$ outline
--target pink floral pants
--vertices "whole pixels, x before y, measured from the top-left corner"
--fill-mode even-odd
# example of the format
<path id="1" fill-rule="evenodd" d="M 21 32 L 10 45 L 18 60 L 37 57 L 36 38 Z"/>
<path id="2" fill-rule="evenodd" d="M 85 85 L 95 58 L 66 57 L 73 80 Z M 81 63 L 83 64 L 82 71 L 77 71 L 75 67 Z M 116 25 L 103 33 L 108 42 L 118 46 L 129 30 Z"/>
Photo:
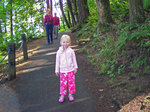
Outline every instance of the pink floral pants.
<path id="1" fill-rule="evenodd" d="M 60 73 L 60 95 L 67 95 L 67 82 L 68 84 L 69 94 L 74 94 L 75 92 L 75 78 L 74 71 L 70 71 L 72 72 L 62 73 Z"/>

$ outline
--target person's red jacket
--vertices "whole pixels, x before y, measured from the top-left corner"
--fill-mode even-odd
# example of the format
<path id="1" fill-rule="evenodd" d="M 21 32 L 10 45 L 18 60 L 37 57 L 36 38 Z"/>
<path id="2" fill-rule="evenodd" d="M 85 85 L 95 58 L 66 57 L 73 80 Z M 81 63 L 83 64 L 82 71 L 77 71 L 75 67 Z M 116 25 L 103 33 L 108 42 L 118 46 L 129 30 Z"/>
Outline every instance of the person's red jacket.
<path id="1" fill-rule="evenodd" d="M 45 15 L 44 22 L 44 26 L 46 22 L 50 22 L 53 23 L 53 16 L 51 15 Z"/>
<path id="2" fill-rule="evenodd" d="M 54 25 L 60 25 L 59 18 L 60 17 L 53 17 L 53 21 Z"/>

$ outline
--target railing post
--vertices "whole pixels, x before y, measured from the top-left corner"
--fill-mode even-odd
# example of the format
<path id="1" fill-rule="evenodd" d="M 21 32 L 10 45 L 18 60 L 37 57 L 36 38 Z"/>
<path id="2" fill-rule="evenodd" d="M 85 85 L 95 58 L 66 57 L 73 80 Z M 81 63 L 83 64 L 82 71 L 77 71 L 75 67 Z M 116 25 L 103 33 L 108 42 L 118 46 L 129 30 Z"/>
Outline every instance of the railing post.
<path id="1" fill-rule="evenodd" d="M 15 78 L 16 78 L 16 69 L 15 56 L 15 44 L 14 43 L 10 43 L 9 45 L 8 43 L 8 48 L 9 52 L 8 57 L 8 61 L 9 65 L 8 66 L 10 67 L 8 71 L 8 79 L 9 81 Z"/>
<path id="2" fill-rule="evenodd" d="M 23 50 L 24 60 L 27 60 L 28 58 L 27 47 L 26 38 L 25 34 L 22 34 L 23 47 Z"/>

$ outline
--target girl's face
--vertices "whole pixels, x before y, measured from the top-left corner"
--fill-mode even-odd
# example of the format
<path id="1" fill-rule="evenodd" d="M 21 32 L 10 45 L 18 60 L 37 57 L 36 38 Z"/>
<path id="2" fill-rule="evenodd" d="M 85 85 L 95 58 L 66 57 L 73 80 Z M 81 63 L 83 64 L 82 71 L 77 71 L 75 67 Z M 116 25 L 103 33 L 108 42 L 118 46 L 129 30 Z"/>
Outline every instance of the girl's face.
<path id="1" fill-rule="evenodd" d="M 47 11 L 47 14 L 51 14 L 49 13 L 51 12 L 49 8 Z"/>
<path id="2" fill-rule="evenodd" d="M 67 38 L 63 38 L 61 42 L 61 46 L 62 45 L 64 49 L 68 48 L 70 44 L 69 40 Z"/>

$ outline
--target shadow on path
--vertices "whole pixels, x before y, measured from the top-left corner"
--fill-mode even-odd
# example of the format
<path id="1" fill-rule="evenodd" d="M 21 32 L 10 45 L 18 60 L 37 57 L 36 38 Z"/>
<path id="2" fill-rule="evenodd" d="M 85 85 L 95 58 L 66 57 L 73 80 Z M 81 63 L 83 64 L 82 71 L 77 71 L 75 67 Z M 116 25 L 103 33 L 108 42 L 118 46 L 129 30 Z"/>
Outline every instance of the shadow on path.
<path id="1" fill-rule="evenodd" d="M 39 50 L 39 53 L 34 56 L 33 56 L 28 60 L 32 62 L 28 64 L 29 65 L 21 70 L 24 71 L 17 74 L 18 80 L 16 80 L 15 86 L 12 87 L 14 88 L 10 88 L 13 93 L 13 100 L 10 96 L 10 99 L 6 99 L 8 100 L 6 104 L 9 102 L 13 104 L 9 107 L 13 106 L 14 110 L 14 111 L 6 109 L 4 108 L 8 108 L 3 105 L 3 111 L 1 112 L 97 112 L 97 110 L 94 99 L 93 99 L 85 81 L 85 80 L 79 68 L 78 72 L 76 75 L 76 87 L 77 91 L 75 95 L 75 101 L 73 102 L 69 102 L 67 97 L 67 95 L 64 103 L 60 103 L 58 102 L 59 94 L 59 77 L 56 77 L 55 73 L 54 72 L 55 62 L 55 58 L 56 52 L 59 46 L 59 43 L 61 34 L 59 34 L 59 38 L 54 40 L 53 44 L 48 45 L 44 42 L 43 44 Z M 0 104 L 0 108 L 1 106 L 3 102 L 1 102 Z M 0 95 L 2 94 L 1 92 Z"/>

